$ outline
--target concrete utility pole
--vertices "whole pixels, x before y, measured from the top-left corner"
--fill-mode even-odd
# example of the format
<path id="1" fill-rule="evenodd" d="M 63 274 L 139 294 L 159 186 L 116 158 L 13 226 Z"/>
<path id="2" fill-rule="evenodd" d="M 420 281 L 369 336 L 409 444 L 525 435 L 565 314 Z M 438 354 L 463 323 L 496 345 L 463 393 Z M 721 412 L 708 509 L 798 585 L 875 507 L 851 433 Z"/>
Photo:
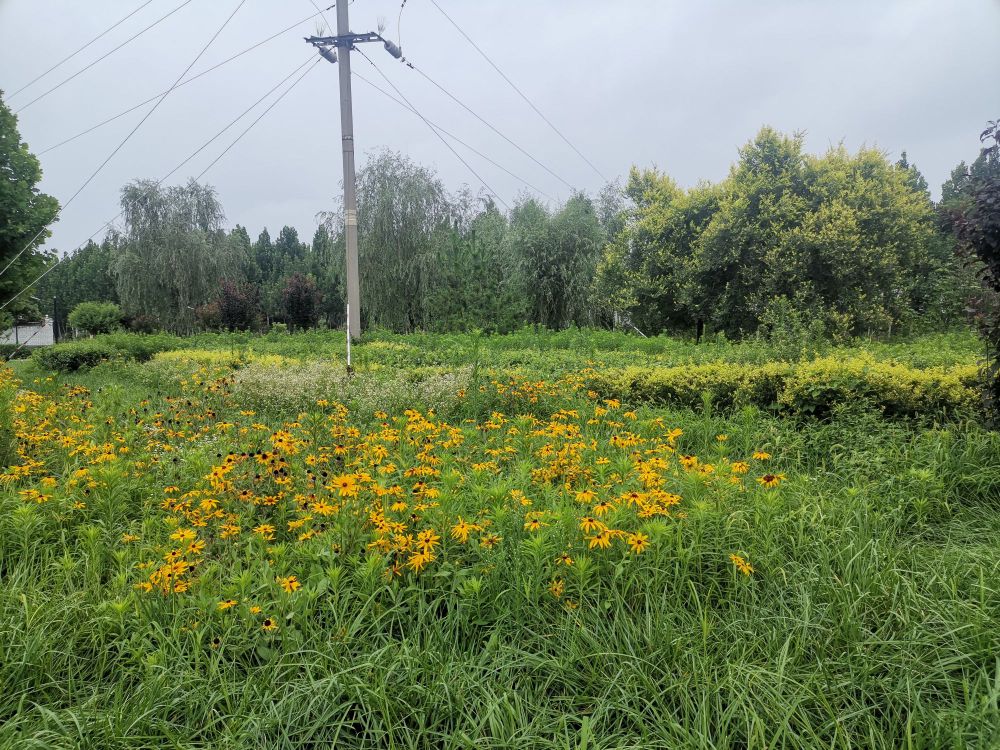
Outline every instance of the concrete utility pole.
<path id="1" fill-rule="evenodd" d="M 361 336 L 360 299 L 360 289 L 358 263 L 358 236 L 352 93 L 350 46 L 345 46 L 340 57 L 339 78 L 344 182 L 344 200 L 348 312 L 348 328 L 350 337 L 357 339 Z M 337 33 L 340 38 L 350 34 L 348 14 L 349 2 L 338 2 L 337 7 Z"/>
<path id="2" fill-rule="evenodd" d="M 358 260 L 358 233 L 351 70 L 350 53 L 356 43 L 381 41 L 388 52 L 397 59 L 401 58 L 402 52 L 398 46 L 375 32 L 355 34 L 350 31 L 348 8 L 349 2 L 337 2 L 337 37 L 310 37 L 305 40 L 319 49 L 319 54 L 332 63 L 339 62 L 339 78 L 344 185 L 344 205 L 347 279 L 347 328 L 350 339 L 357 340 L 361 334 L 361 312 Z M 330 48 L 340 48 L 340 57 Z"/>

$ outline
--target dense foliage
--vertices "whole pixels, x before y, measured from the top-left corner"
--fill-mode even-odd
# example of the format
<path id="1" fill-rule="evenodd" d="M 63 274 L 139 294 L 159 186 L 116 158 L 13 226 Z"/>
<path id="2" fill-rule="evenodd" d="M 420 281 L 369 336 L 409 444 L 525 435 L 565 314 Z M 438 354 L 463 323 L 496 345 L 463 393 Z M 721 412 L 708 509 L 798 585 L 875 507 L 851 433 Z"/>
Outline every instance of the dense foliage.
<path id="1" fill-rule="evenodd" d="M 122 325 L 123 317 L 122 309 L 116 304 L 111 302 L 82 302 L 75 306 L 68 316 L 69 325 L 90 335 L 109 333 Z"/>
<path id="2" fill-rule="evenodd" d="M 47 257 L 37 249 L 51 234 L 47 228 L 56 218 L 59 208 L 57 199 L 40 192 L 37 186 L 43 175 L 38 159 L 29 152 L 27 144 L 21 141 L 17 126 L 17 119 L 4 101 L 0 90 L 0 304 L 7 304 L 0 312 L 0 329 L 6 328 L 13 318 L 40 319 L 40 312 L 29 296 L 23 294 L 14 299 L 22 289 L 42 272 Z"/>
<path id="3" fill-rule="evenodd" d="M 751 333 L 793 313 L 805 315 L 833 334 L 887 333 L 920 319 L 943 325 L 961 318 L 965 280 L 949 242 L 937 229 L 925 181 L 905 159 L 894 165 L 875 149 L 863 149 L 852 156 L 840 145 L 819 158 L 804 153 L 801 136 L 787 137 L 765 127 L 743 150 L 726 181 L 685 190 L 659 171 L 633 169 L 625 191 L 631 202 L 624 230 L 614 238 L 602 262 L 597 286 L 616 309 L 627 312 L 638 327 L 651 332 L 694 329 L 698 322 L 733 335 Z"/>
<path id="4" fill-rule="evenodd" d="M 962 322 L 979 282 L 954 253 L 956 216 L 970 205 L 972 186 L 987 167 L 982 156 L 966 174 L 958 170 L 945 185 L 936 211 L 924 179 L 905 154 L 895 164 L 873 148 L 850 154 L 841 145 L 818 157 L 804 153 L 801 136 L 785 136 L 766 127 L 742 151 L 726 180 L 685 190 L 658 170 L 633 170 L 624 189 L 612 183 L 595 199 L 577 193 L 555 208 L 525 195 L 507 212 L 467 191 L 450 194 L 435 173 L 394 152 L 376 153 L 358 175 L 360 259 L 363 325 L 398 331 L 511 331 L 530 323 L 558 329 L 571 325 L 618 325 L 648 333 L 721 331 L 733 337 L 757 333 L 767 338 L 792 326 L 810 326 L 813 335 L 843 337 L 948 327 Z M 194 328 L 248 329 L 273 324 L 342 326 L 344 319 L 344 244 L 340 211 L 325 214 L 310 243 L 302 242 L 294 228 L 284 226 L 274 239 L 265 228 L 254 242 L 244 226 L 221 232 L 222 209 L 211 189 L 195 185 L 167 189 L 140 182 L 123 189 L 126 228 L 99 245 L 90 243 L 51 272 L 42 287 L 44 295 L 60 297 L 66 310 L 83 299 L 120 301 L 133 325 L 187 332 Z"/>
<path id="5" fill-rule="evenodd" d="M 951 197 L 954 204 L 952 219 L 960 241 L 960 247 L 967 253 L 983 284 L 984 293 L 976 302 L 977 320 L 988 345 L 988 359 L 985 370 L 987 405 L 996 420 L 1000 421 L 1000 120 L 991 122 L 981 136 L 981 140 L 985 145 L 972 171 L 957 175 L 960 181 Z"/>

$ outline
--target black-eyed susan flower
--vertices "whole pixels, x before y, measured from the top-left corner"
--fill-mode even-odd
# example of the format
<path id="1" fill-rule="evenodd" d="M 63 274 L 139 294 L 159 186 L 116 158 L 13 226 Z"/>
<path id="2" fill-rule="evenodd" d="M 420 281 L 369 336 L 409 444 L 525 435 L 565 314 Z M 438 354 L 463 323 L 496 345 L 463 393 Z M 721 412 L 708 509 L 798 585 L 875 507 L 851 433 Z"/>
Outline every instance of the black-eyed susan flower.
<path id="1" fill-rule="evenodd" d="M 730 559 L 733 564 L 740 572 L 746 576 L 750 576 L 754 572 L 754 568 L 749 563 L 746 559 L 739 555 L 735 554 L 731 554 Z"/>
<path id="2" fill-rule="evenodd" d="M 630 551 L 636 554 L 640 554 L 648 548 L 649 544 L 649 535 L 639 532 L 628 534 L 626 541 Z"/>
<path id="3" fill-rule="evenodd" d="M 766 488 L 773 488 L 779 485 L 781 481 L 785 479 L 784 474 L 771 474 L 769 473 L 757 478 L 757 482 Z"/>

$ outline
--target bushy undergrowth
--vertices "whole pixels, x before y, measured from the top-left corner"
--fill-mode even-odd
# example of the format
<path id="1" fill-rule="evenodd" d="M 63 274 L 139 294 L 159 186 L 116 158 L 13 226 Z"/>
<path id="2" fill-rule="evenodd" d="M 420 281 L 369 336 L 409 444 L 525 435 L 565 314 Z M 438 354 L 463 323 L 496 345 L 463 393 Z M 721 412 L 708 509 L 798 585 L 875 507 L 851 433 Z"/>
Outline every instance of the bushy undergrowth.
<path id="1" fill-rule="evenodd" d="M 707 400 L 719 408 L 752 405 L 799 417 L 827 417 L 837 407 L 848 404 L 859 404 L 889 417 L 949 419 L 964 415 L 974 415 L 979 401 L 976 385 L 978 369 L 973 365 L 919 369 L 875 360 L 870 355 L 842 359 L 830 357 L 795 363 L 774 362 L 761 365 L 740 365 L 724 363 L 657 368 L 589 371 L 586 383 L 603 396 L 623 399 L 635 403 L 658 403 L 697 408 Z"/>
<path id="2" fill-rule="evenodd" d="M 632 370 L 627 399 L 596 392 L 597 378 L 621 388 L 628 370 L 579 372 L 570 351 L 541 349 L 556 377 L 493 372 L 483 363 L 494 342 L 487 338 L 461 355 L 470 366 L 365 364 L 352 380 L 314 355 L 263 350 L 258 341 L 213 349 L 201 338 L 198 350 L 170 351 L 144 363 L 119 360 L 63 376 L 18 363 L 24 382 L 11 408 L 18 451 L 0 492 L 0 685 L 0 747 L 316 747 L 991 748 L 1000 741 L 997 653 L 1000 647 L 1000 565 L 993 541 L 1000 532 L 1000 437 L 952 411 L 947 422 L 888 419 L 870 404 L 877 395 L 903 414 L 964 385 L 964 367 L 935 371 L 863 357 L 754 364 L 704 363 L 666 371 Z M 733 388 L 752 392 L 753 372 L 783 371 L 772 403 L 823 404 L 822 419 L 792 420 L 762 406 L 765 397 L 701 399 L 733 371 L 745 373 Z M 378 356 L 411 356 L 415 341 L 386 339 Z M 682 399 L 657 396 L 701 372 Z M 632 391 L 647 376 L 651 398 Z"/>

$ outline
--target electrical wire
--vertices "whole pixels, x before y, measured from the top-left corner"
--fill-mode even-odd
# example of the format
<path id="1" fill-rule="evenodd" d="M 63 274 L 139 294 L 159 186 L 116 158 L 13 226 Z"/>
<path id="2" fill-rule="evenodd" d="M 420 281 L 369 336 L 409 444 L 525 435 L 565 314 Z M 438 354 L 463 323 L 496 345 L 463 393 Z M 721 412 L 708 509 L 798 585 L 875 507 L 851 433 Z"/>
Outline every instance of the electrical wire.
<path id="1" fill-rule="evenodd" d="M 82 46 L 62 59 L 54 65 L 12 93 L 9 97 L 11 99 L 47 75 L 52 72 L 106 35 L 144 8 L 150 4 L 154 0 L 147 0 L 144 3 L 109 27 Z"/>
<path id="2" fill-rule="evenodd" d="M 104 223 L 83 242 L 78 245 L 71 251 L 60 257 L 36 278 L 0 306 L 1 311 L 40 281 L 61 263 L 111 225 L 123 215 L 121 210 L 116 216 Z M 322 60 L 314 60 L 312 66 L 308 68 L 273 102 L 217 157 L 199 174 L 196 180 L 200 179 L 227 153 L 269 112 Z M 193 153 L 156 182 L 158 186 L 180 169 L 248 112 L 293 75 L 309 63 L 308 59 L 304 64 L 297 67 L 295 71 L 265 95 L 261 99 L 232 122 L 207 141 Z"/>
<path id="3" fill-rule="evenodd" d="M 335 33 L 335 27 L 331 27 L 329 20 L 326 16 L 324 10 L 320 9 L 314 0 L 309 0 L 312 6 L 317 10 L 319 15 L 321 16 L 328 29 L 331 34 Z M 330 8 L 324 9 L 329 10 L 335 6 L 330 6 Z"/>
<path id="4" fill-rule="evenodd" d="M 221 153 L 194 179 L 197 181 L 237 144 L 255 125 L 279 103 L 284 97 L 294 89 L 296 85 L 322 61 L 322 58 L 317 58 L 312 65 L 308 68 L 273 102 Z"/>
<path id="5" fill-rule="evenodd" d="M 587 163 L 594 172 L 607 183 L 607 179 L 593 163 L 553 124 L 527 96 L 470 37 L 441 7 L 436 0 L 429 0 L 435 7 L 459 32 L 536 113 L 581 159 Z"/>
<path id="6" fill-rule="evenodd" d="M 407 59 L 405 64 L 415 71 L 490 129 L 544 170 L 561 182 L 573 192 L 576 188 L 513 140 L 472 109 L 422 70 L 414 65 L 411 60 Z"/>
<path id="7" fill-rule="evenodd" d="M 49 89 L 15 111 L 16 115 L 60 88 L 84 72 L 122 48 L 156 26 L 181 9 L 192 2 L 192 0 L 185 0 L 182 3 L 154 22 L 141 30 L 111 50 L 90 63 L 83 68 Z"/>
<path id="8" fill-rule="evenodd" d="M 67 208 L 125 145 L 131 138 L 152 115 L 183 78 L 204 54 L 214 42 L 247 0 L 240 0 L 237 6 L 175 81 L 173 85 L 165 92 L 129 133 L 55 214 L 53 221 Z M 0 272 L 0 278 L 18 259 L 47 229 L 47 225 L 42 227 Z"/>
<path id="9" fill-rule="evenodd" d="M 396 42 L 400 48 L 402 47 L 401 24 L 401 19 L 407 3 L 407 0 L 402 0 L 398 16 L 397 23 L 397 38 Z"/>
<path id="10" fill-rule="evenodd" d="M 551 200 L 555 199 L 523 178 L 512 172 L 501 164 L 495 161 L 460 138 L 433 121 L 427 120 L 429 124 L 470 151 L 525 185 L 532 190 Z M 414 114 L 419 114 L 408 105 L 357 72 L 352 70 L 353 75 L 400 106 Z"/>
<path id="11" fill-rule="evenodd" d="M 335 3 L 301 20 L 241 51 L 179 83 L 176 88 L 184 86 L 250 52 L 312 19 L 335 7 Z M 62 141 L 37 152 L 38 157 L 69 143 L 154 101 L 166 92 L 161 92 L 125 110 Z"/>
<path id="12" fill-rule="evenodd" d="M 421 119 L 429 128 L 455 156 L 504 207 L 509 210 L 510 206 L 503 199 L 450 144 L 444 137 L 408 99 L 386 75 L 361 49 L 355 49 L 382 77 L 397 94 Z"/>

